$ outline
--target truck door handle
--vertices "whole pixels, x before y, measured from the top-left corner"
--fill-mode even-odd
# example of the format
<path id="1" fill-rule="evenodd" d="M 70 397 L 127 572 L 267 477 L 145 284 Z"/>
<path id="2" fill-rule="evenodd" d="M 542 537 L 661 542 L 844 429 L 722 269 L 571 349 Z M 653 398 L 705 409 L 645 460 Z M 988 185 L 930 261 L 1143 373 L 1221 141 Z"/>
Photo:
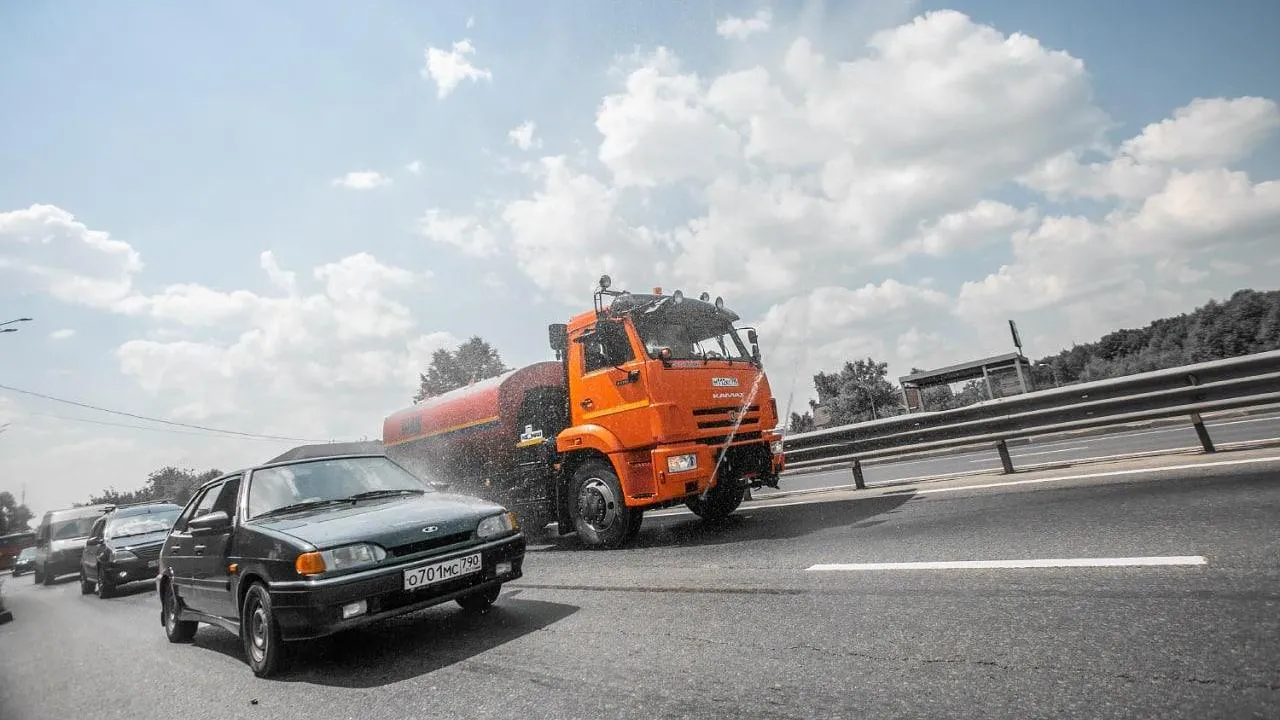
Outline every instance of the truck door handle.
<path id="1" fill-rule="evenodd" d="M 593 406 L 593 402 L 591 398 L 587 398 L 580 401 L 580 406 L 584 409 L 589 409 Z"/>
<path id="2" fill-rule="evenodd" d="M 201 544 L 193 546 L 194 554 L 199 555 L 203 555 L 206 546 Z"/>

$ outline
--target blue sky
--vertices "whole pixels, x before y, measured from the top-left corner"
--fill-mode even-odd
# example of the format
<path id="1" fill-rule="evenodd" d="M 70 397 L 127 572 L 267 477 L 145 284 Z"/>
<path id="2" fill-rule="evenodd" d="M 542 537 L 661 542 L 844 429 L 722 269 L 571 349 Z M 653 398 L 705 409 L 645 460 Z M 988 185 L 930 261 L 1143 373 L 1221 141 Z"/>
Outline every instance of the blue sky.
<path id="1" fill-rule="evenodd" d="M 1280 4 L 1265 2 L 1135 2 L 772 3 L 285 3 L 4 5 L 0 13 L 0 214 L 49 205 L 74 217 L 75 233 L 98 231 L 130 246 L 143 263 L 117 298 L 90 302 L 54 292 L 33 265 L 73 273 L 104 266 L 75 241 L 44 259 L 0 265 L 0 315 L 38 318 L 0 340 L 3 383 L 129 411 L 257 432 L 331 438 L 378 433 L 380 418 L 411 394 L 413 361 L 429 349 L 475 333 L 491 339 L 513 364 L 546 358 L 545 326 L 587 305 L 589 277 L 608 269 L 631 283 L 715 287 L 764 332 L 766 348 L 791 374 L 774 382 L 805 395 L 804 376 L 857 354 L 885 357 L 895 373 L 1003 351 L 1000 319 L 1016 314 L 1037 354 L 1193 306 L 1242 286 L 1274 287 L 1273 235 L 1242 235 L 1210 268 L 1206 237 L 1184 229 L 1188 186 L 1164 186 L 1169 173 L 1243 172 L 1257 185 L 1280 175 L 1280 146 L 1274 134 Z M 110 418 L 12 395 L 0 396 L 0 490 L 15 476 L 48 486 L 32 500 L 44 510 L 106 485 L 136 486 L 151 466 L 253 463 L 279 446 L 53 422 L 32 412 Z M 877 72 L 906 72 L 885 62 L 850 81 L 834 74 L 834 63 L 868 57 L 868 39 L 942 8 L 968 15 L 966 22 L 925 21 L 921 43 L 988 31 L 1034 37 L 1039 48 L 1017 61 L 965 45 L 923 81 L 939 86 L 912 96 L 917 86 L 875 90 Z M 1168 135 L 1132 155 L 1156 179 L 1125 193 L 1029 172 L 1065 152 L 1098 164 L 1125 157 L 1119 146 L 1198 98 L 1224 101 L 1185 121 L 1229 129 Z M 262 251 L 296 277 L 301 297 L 325 294 L 312 269 L 364 252 L 412 277 L 360 267 L 325 301 L 271 304 L 284 320 L 268 325 L 262 303 L 283 293 L 262 268 Z M 1016 118 L 1007 162 L 992 164 L 945 139 L 950 128 L 922 125 L 897 138 L 876 116 L 945 117 L 958 107 L 957 135 L 1000 148 L 1001 118 Z M 749 104 L 754 118 L 738 117 L 712 89 L 716 79 L 760 67 L 796 108 Z M 465 38 L 475 50 L 464 56 L 491 78 L 461 81 L 443 98 L 424 69 L 426 48 L 448 50 Z M 1053 254 L 1076 243 L 1128 248 L 1124 261 L 1099 259 L 1106 267 L 1151 269 L 1144 256 L 1170 260 L 1149 276 L 1126 271 L 1107 283 L 1086 263 L 1068 273 Z M 472 219 L 496 239 L 489 254 L 421 234 L 419 220 L 430 209 Z M 794 149 L 811 161 L 784 160 L 798 133 L 747 140 L 752 122 L 814 122 L 831 146 Z M 288 388 L 264 379 L 309 363 L 351 368 L 339 392 L 303 382 Z M 790 189 L 806 210 L 759 219 L 744 187 Z M 1271 217 L 1274 186 L 1260 186 L 1238 213 L 1214 226 L 1228 233 Z M 1018 213 L 956 239 L 946 233 L 983 199 Z M 827 61 L 822 74 L 787 76 L 801 38 Z M 911 250 L 897 263 L 870 260 L 935 228 L 936 253 Z M 718 21 L 764 17 L 766 28 L 741 40 L 716 34 Z M 385 294 L 412 322 L 362 334 L 349 325 L 388 317 Z M 843 170 L 825 160 L 846 153 L 854 171 L 847 197 L 835 199 L 827 184 Z M 334 186 L 335 178 L 375 170 L 391 183 L 365 191 Z M 510 129 L 534 121 L 538 145 L 523 150 L 507 140 Z M 742 138 L 735 152 L 704 161 L 728 127 Z M 1068 238 L 1050 218 L 1079 214 L 1091 225 Z M 75 475 L 73 459 L 93 457 L 100 468 L 92 479 Z M 1166 229 L 1170 249 L 1152 248 L 1145 222 Z M 1034 92 L 1057 77 L 1072 103 Z M 822 104 L 857 109 L 844 121 L 820 114 Z M 167 292 L 175 284 L 198 285 L 218 297 Z M 687 123 L 656 124 L 676 107 L 687 109 Z M 716 198 L 713 188 L 735 188 L 741 207 Z M 821 194 L 859 212 L 811 206 Z M 197 319 L 193 305 L 209 301 L 224 309 Z M 1004 72 L 1022 89 L 997 99 Z M 899 33 L 889 45 L 929 56 Z M 1084 63 L 1082 72 L 1052 59 L 1059 51 Z M 1107 226 L 1113 211 L 1138 218 L 1131 225 Z M 635 89 L 652 80 L 665 107 Z M 605 117 L 605 97 L 619 98 L 619 113 Z M 13 250 L 0 226 L 0 262 Z"/>

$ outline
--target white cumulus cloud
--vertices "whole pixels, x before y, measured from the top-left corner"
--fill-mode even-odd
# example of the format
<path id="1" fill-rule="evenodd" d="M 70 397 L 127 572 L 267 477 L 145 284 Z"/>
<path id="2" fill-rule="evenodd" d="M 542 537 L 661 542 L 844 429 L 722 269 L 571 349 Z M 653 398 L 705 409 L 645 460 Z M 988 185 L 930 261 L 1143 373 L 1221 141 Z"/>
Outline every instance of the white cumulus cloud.
<path id="1" fill-rule="evenodd" d="M 745 40 L 754 35 L 766 32 L 770 29 L 772 21 L 772 12 L 768 9 L 763 9 L 756 12 L 754 16 L 744 18 L 730 15 L 718 21 L 716 25 L 716 33 L 723 37 L 739 40 Z"/>
<path id="2" fill-rule="evenodd" d="M 526 150 L 541 148 L 543 142 L 535 136 L 536 126 L 534 122 L 527 121 L 508 132 L 508 140 L 517 147 L 522 150 Z"/>
<path id="3" fill-rule="evenodd" d="M 452 93 L 465 80 L 475 82 L 492 80 L 491 70 L 475 67 L 468 56 L 475 54 L 475 49 L 469 40 L 463 39 L 453 44 L 451 49 L 447 50 L 429 46 L 424 52 L 425 64 L 421 71 L 422 78 L 432 80 L 437 85 L 437 97 L 443 99 Z"/>
<path id="4" fill-rule="evenodd" d="M 392 179 L 376 171 L 353 171 L 333 180 L 331 184 L 336 187 L 342 187 L 355 190 L 369 190 L 392 184 Z"/>

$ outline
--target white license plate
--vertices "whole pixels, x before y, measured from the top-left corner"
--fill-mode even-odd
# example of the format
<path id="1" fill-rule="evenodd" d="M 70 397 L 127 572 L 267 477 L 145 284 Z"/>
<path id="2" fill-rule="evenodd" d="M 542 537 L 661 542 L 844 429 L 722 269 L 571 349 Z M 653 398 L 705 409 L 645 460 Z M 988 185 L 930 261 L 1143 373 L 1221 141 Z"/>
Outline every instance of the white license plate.
<path id="1" fill-rule="evenodd" d="M 403 575 L 403 586 L 405 590 L 414 590 L 433 584 L 450 580 L 478 572 L 482 570 L 482 556 L 479 552 L 471 555 L 465 556 L 442 562 L 406 570 Z"/>

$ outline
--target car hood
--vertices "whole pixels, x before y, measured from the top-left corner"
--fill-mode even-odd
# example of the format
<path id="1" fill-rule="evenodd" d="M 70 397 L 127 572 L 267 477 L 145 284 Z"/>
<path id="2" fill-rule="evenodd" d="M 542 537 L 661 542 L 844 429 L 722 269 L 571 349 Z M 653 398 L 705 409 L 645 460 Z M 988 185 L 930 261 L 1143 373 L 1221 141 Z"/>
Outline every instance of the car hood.
<path id="1" fill-rule="evenodd" d="M 158 545 L 164 542 L 168 534 L 168 530 L 162 530 L 141 535 L 116 538 L 111 539 L 106 543 L 114 550 L 131 550 Z"/>
<path id="2" fill-rule="evenodd" d="M 275 518 L 250 521 L 252 525 L 287 534 L 321 549 L 361 541 L 374 542 L 389 550 L 401 546 L 464 532 L 473 532 L 481 518 L 503 511 L 502 506 L 476 498 L 461 495 L 441 493 L 428 493 L 420 496 L 362 501 L 354 505 L 338 505 Z"/>

